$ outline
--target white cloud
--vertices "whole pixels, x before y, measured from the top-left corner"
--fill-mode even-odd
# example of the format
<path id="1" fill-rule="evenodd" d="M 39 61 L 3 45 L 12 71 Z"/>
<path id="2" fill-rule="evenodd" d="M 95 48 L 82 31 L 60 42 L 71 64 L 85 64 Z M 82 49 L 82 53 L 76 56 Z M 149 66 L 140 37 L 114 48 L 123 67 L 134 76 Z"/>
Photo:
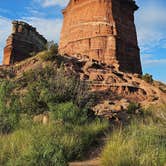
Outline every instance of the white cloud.
<path id="1" fill-rule="evenodd" d="M 34 2 L 38 2 L 39 3 L 44 7 L 55 6 L 55 5 L 64 6 L 70 1 L 68 0 L 34 0 Z"/>
<path id="2" fill-rule="evenodd" d="M 165 6 L 163 6 L 160 2 L 162 1 L 160 0 L 156 2 L 152 0 L 151 1 L 147 1 L 144 3 L 142 3 L 142 5 L 140 9 L 136 15 L 136 22 L 138 37 L 139 44 L 142 50 L 142 51 L 146 51 L 154 49 L 156 47 L 163 47 L 161 46 L 165 43 L 161 42 L 161 41 L 166 39 L 166 35 L 165 31 L 166 27 L 166 13 Z"/>
<path id="3" fill-rule="evenodd" d="M 26 6 L 26 11 L 27 9 L 28 13 L 26 13 L 24 17 L 28 17 L 28 16 L 32 17 L 39 17 L 37 18 L 41 17 L 39 18 L 44 17 L 48 14 L 47 13 L 41 12 L 39 9 L 32 6 L 28 6 L 27 8 Z M 27 15 L 27 16 L 26 16 L 26 15 Z"/>
<path id="4" fill-rule="evenodd" d="M 62 24 L 62 19 L 49 19 L 41 18 L 33 17 L 31 18 L 26 18 L 22 19 L 26 22 L 27 22 L 33 26 L 36 27 L 37 31 L 45 37 L 46 37 L 48 41 L 53 40 L 57 42 L 59 41 L 61 28 Z"/>
<path id="5" fill-rule="evenodd" d="M 166 64 L 166 59 L 150 59 L 148 60 L 144 60 L 143 63 L 145 65 L 153 65 Z"/>
<path id="6" fill-rule="evenodd" d="M 153 66 L 156 65 L 166 64 L 166 59 L 165 58 L 163 59 L 159 58 L 161 59 L 157 59 L 155 55 L 151 54 L 144 54 L 143 56 L 142 54 L 141 60 L 143 65 Z"/>

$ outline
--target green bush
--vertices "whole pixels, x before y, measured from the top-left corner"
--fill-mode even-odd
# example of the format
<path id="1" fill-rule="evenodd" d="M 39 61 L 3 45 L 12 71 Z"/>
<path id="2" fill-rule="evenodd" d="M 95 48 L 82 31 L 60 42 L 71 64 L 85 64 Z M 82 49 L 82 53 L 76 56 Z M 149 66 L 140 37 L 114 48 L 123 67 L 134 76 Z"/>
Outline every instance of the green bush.
<path id="1" fill-rule="evenodd" d="M 22 112 L 29 114 L 29 115 L 40 114 L 44 112 L 48 111 L 48 107 L 46 102 L 43 99 L 42 101 L 41 94 L 41 90 L 39 85 L 39 88 L 36 84 L 32 84 L 28 89 L 28 91 L 24 97 L 22 101 L 22 108 L 23 108 Z"/>
<path id="2" fill-rule="evenodd" d="M 52 61 L 56 59 L 57 55 L 49 51 L 43 51 L 37 54 L 37 55 L 41 60 L 46 61 Z"/>
<path id="3" fill-rule="evenodd" d="M 23 109 L 25 113 L 34 114 L 39 114 L 49 110 L 49 105 L 54 105 L 58 103 L 62 103 L 66 102 L 71 101 L 80 107 L 84 107 L 88 101 L 86 99 L 88 95 L 87 87 L 85 83 L 83 83 L 74 75 L 67 75 L 62 66 L 62 67 L 57 70 L 55 70 L 51 67 L 46 68 L 35 72 L 32 71 L 24 74 L 22 82 L 25 81 L 24 85 L 28 86 L 27 87 L 27 92 L 23 95 L 22 104 Z"/>
<path id="4" fill-rule="evenodd" d="M 148 118 L 152 119 L 153 122 L 159 123 L 165 125 L 166 125 L 166 104 L 163 104 L 159 105 L 152 105 L 148 108 L 143 111 L 144 118 L 145 116 L 147 120 L 148 119 L 150 119 Z"/>
<path id="5" fill-rule="evenodd" d="M 13 93 L 14 84 L 8 81 L 2 81 L 0 85 L 0 134 L 3 133 L 8 133 L 17 126 L 19 119 L 20 105 L 18 97 L 19 99 L 19 97 Z"/>
<path id="6" fill-rule="evenodd" d="M 56 60 L 59 65 L 62 63 L 62 59 L 60 55 L 58 53 L 58 45 L 57 44 L 53 44 L 48 48 L 49 49 L 38 53 L 37 55 L 41 60 L 46 61 L 52 61 Z"/>
<path id="7" fill-rule="evenodd" d="M 57 59 L 57 55 L 52 53 L 53 52 L 48 51 L 47 53 L 43 58 L 44 61 L 53 61 Z"/>
<path id="8" fill-rule="evenodd" d="M 136 110 L 140 107 L 139 106 L 137 103 L 131 102 L 128 107 L 127 112 L 127 113 L 131 114 L 135 114 Z"/>
<path id="9" fill-rule="evenodd" d="M 16 75 L 12 67 L 8 67 L 10 68 L 1 68 L 0 73 L 2 79 L 3 77 L 4 81 L 5 79 L 9 79 L 15 77 Z"/>
<path id="10" fill-rule="evenodd" d="M 80 125 L 85 123 L 88 119 L 87 114 L 87 110 L 85 109 L 82 110 L 80 109 L 75 105 L 71 102 L 66 102 L 68 103 L 62 103 L 55 105 L 50 105 L 49 109 L 52 113 L 53 114 L 53 118 L 58 121 L 62 121 L 64 123 L 68 123 L 78 125 L 78 124 Z"/>
<path id="11" fill-rule="evenodd" d="M 55 43 L 53 44 L 49 47 L 49 51 L 53 54 L 56 54 L 57 56 L 58 52 L 58 45 L 59 44 Z"/>
<path id="12" fill-rule="evenodd" d="M 142 79 L 147 82 L 149 83 L 153 83 L 153 79 L 152 75 L 146 73 L 146 74 L 142 76 Z"/>

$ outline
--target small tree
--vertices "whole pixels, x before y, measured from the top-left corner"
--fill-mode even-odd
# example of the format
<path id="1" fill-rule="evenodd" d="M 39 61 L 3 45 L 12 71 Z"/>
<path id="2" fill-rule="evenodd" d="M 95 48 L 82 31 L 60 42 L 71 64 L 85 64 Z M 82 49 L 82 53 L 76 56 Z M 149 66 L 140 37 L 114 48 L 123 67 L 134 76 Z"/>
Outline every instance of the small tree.
<path id="1" fill-rule="evenodd" d="M 49 41 L 46 46 L 48 51 L 54 54 L 58 54 L 58 44 L 56 43 L 53 42 L 55 41 Z"/>
<path id="2" fill-rule="evenodd" d="M 53 54 L 58 54 L 58 45 L 59 44 L 55 43 L 51 45 L 49 49 L 49 51 Z"/>
<path id="3" fill-rule="evenodd" d="M 139 104 L 137 103 L 131 102 L 128 107 L 127 113 L 132 114 L 134 114 L 137 109 L 139 108 Z"/>
<path id="4" fill-rule="evenodd" d="M 58 44 L 53 42 L 48 42 L 46 48 L 47 46 L 47 50 L 40 52 L 37 54 L 43 61 L 51 61 L 58 60 L 56 61 L 60 60 L 58 54 Z"/>
<path id="5" fill-rule="evenodd" d="M 142 79 L 147 82 L 149 83 L 153 83 L 153 79 L 152 75 L 146 73 L 146 74 L 142 76 Z"/>

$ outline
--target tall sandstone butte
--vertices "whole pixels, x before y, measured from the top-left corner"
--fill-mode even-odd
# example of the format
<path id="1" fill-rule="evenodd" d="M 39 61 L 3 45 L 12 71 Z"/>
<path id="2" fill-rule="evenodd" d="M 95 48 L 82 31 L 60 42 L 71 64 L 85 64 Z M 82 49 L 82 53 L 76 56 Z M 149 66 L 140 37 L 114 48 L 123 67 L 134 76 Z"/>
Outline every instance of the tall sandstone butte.
<path id="1" fill-rule="evenodd" d="M 69 4 L 63 11 L 64 19 L 59 47 L 59 52 L 62 54 L 66 54 L 77 58 L 82 60 L 89 61 L 93 61 L 111 66 L 118 70 L 125 72 L 135 73 L 142 74 L 142 71 L 140 59 L 140 51 L 138 46 L 136 30 L 134 22 L 134 13 L 138 8 L 134 0 L 70 0 Z"/>
<path id="2" fill-rule="evenodd" d="M 38 52 L 43 50 L 44 49 L 47 42 L 47 40 L 35 30 L 37 29 L 28 24 L 24 22 L 20 21 L 13 21 L 12 23 L 13 25 L 12 30 L 12 34 L 8 37 L 5 48 L 4 49 L 3 65 L 8 65 L 13 64 L 17 62 L 19 62 L 29 57 L 32 52 Z"/>

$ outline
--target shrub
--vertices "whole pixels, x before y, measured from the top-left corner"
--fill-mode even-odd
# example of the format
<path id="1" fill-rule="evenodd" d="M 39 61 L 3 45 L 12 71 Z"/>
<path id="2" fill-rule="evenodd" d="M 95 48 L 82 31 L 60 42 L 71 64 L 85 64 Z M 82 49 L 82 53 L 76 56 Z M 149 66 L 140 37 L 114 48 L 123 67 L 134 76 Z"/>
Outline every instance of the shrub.
<path id="1" fill-rule="evenodd" d="M 153 79 L 152 75 L 146 73 L 146 74 L 142 76 L 142 79 L 147 82 L 149 83 L 153 83 Z"/>
<path id="2" fill-rule="evenodd" d="M 137 103 L 131 102 L 128 107 L 127 112 L 127 113 L 132 114 L 134 114 L 139 107 L 139 105 Z"/>
<path id="3" fill-rule="evenodd" d="M 75 105 L 71 102 L 66 102 L 68 103 L 62 103 L 55 105 L 50 105 L 49 109 L 50 109 L 51 112 L 52 110 L 53 118 L 58 121 L 63 121 L 65 123 L 69 123 L 77 125 L 80 124 L 78 125 L 85 123 L 88 119 L 87 114 L 87 110 L 85 109 L 82 110 L 80 109 Z"/>
<path id="4" fill-rule="evenodd" d="M 51 44 L 48 49 L 48 50 L 43 51 L 38 53 L 37 55 L 41 60 L 46 61 L 52 61 L 56 60 L 58 64 L 61 64 L 62 63 L 62 59 L 60 55 L 58 53 L 58 45 L 56 44 Z"/>
<path id="5" fill-rule="evenodd" d="M 1 78 L 5 79 L 9 79 L 15 77 L 16 75 L 12 67 L 8 67 L 10 68 L 1 68 L 0 72 L 1 76 Z"/>
<path id="6" fill-rule="evenodd" d="M 51 45 L 49 48 L 50 53 L 55 54 L 57 55 L 58 53 L 58 44 L 56 43 L 52 44 Z"/>
<path id="7" fill-rule="evenodd" d="M 20 105 L 18 96 L 13 93 L 14 84 L 8 81 L 2 81 L 0 87 L 0 134 L 3 133 L 8 133 L 13 129 L 15 128 L 19 120 Z"/>
<path id="8" fill-rule="evenodd" d="M 162 104 L 158 105 L 152 105 L 148 108 L 143 111 L 143 113 L 144 117 L 152 119 L 152 121 L 157 122 L 155 123 L 159 123 L 165 125 L 166 125 L 166 104 Z"/>
<path id="9" fill-rule="evenodd" d="M 72 101 L 72 102 L 80 107 L 84 107 L 88 101 L 89 100 L 86 100 L 88 93 L 86 84 L 81 82 L 74 74 L 72 74 L 68 75 L 64 70 L 62 65 L 58 70 L 53 69 L 55 68 L 50 67 L 40 70 L 34 72 L 32 71 L 24 74 L 23 80 L 24 80 L 26 86 L 27 83 L 27 92 L 24 94 L 22 102 L 24 112 L 26 112 L 30 114 L 39 114 L 49 110 L 48 105 L 54 105 L 57 103 L 63 103 L 68 101 Z"/>
<path id="10" fill-rule="evenodd" d="M 41 91 L 40 86 L 35 85 L 37 84 L 32 84 L 32 85 L 28 87 L 28 91 L 24 97 L 22 101 L 22 104 L 23 112 L 29 114 L 29 115 L 40 114 L 44 112 L 48 111 L 48 107 L 46 102 L 43 99 L 42 101 L 41 95 Z"/>
<path id="11" fill-rule="evenodd" d="M 56 54 L 49 51 L 43 51 L 37 54 L 37 55 L 41 60 L 46 61 L 52 61 L 56 59 L 57 55 Z"/>
<path id="12" fill-rule="evenodd" d="M 165 127 L 159 124 L 154 123 L 152 119 L 148 119 L 148 121 L 144 122 L 144 120 L 136 119 L 138 120 L 133 121 L 129 126 L 124 129 L 118 129 L 114 131 L 113 132 L 110 137 L 102 153 L 101 157 L 101 161 L 103 166 L 115 166 L 113 165 L 120 166 L 138 166 L 161 165 L 161 166 L 165 164 L 166 160 L 164 156 L 166 156 L 165 143 Z"/>

